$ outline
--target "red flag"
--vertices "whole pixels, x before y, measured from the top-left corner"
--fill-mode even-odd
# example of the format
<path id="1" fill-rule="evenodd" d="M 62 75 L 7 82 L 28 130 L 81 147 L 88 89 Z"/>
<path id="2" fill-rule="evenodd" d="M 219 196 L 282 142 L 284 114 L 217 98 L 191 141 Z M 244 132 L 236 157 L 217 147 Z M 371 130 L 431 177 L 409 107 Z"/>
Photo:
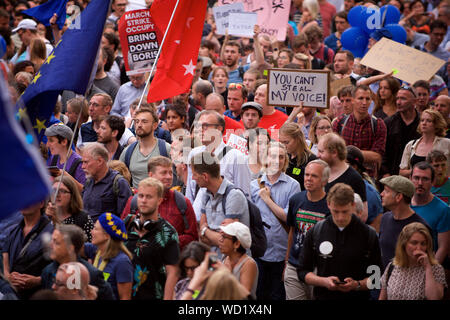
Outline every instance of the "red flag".
<path id="1" fill-rule="evenodd" d="M 191 85 L 195 70 L 207 6 L 207 0 L 180 0 L 168 32 L 159 58 L 157 64 L 157 70 L 149 88 L 147 100 L 149 102 L 159 101 L 188 91 Z M 151 14 L 156 26 L 164 33 L 166 29 L 177 0 L 155 0 L 151 7 Z"/>

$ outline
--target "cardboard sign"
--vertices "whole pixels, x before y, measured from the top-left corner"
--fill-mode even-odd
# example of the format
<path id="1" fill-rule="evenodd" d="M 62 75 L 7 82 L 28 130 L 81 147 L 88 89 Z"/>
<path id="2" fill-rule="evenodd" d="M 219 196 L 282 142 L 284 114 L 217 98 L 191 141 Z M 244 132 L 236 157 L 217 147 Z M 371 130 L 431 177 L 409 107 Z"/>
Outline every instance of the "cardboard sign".
<path id="1" fill-rule="evenodd" d="M 159 39 L 162 39 L 151 18 L 150 9 L 145 9 L 143 10 L 136 10 L 127 12 L 119 19 L 119 33 L 125 66 L 128 75 L 131 75 L 150 71 L 157 55 L 159 48 Z"/>
<path id="2" fill-rule="evenodd" d="M 389 73 L 396 70 L 395 77 L 408 83 L 412 84 L 419 80 L 430 80 L 433 76 L 446 62 L 429 54 L 399 43 L 386 38 L 383 38 L 375 44 L 361 60 L 361 64 L 384 73 Z"/>
<path id="3" fill-rule="evenodd" d="M 343 87 L 347 86 L 352 85 L 350 78 L 351 77 L 346 77 L 346 78 L 334 80 L 335 81 L 331 81 L 330 86 L 331 97 L 333 96 L 337 96 L 338 91 Z"/>
<path id="4" fill-rule="evenodd" d="M 328 108 L 330 95 L 330 75 L 329 71 L 313 70 L 283 69 L 268 69 L 268 90 L 267 95 L 268 105 L 277 106 L 282 106 L 297 107 L 301 101 L 304 107 L 309 107 Z"/>
<path id="5" fill-rule="evenodd" d="M 254 27 L 257 22 L 257 13 L 249 13 L 243 12 L 245 13 L 230 13 L 229 18 L 229 25 L 228 32 L 230 35 L 242 37 L 252 38 L 254 33 Z"/>
<path id="6" fill-rule="evenodd" d="M 243 3 L 245 12 L 250 12 L 257 13 L 258 17 L 257 23 L 261 28 L 261 33 L 271 36 L 275 36 L 278 41 L 283 41 L 286 39 L 287 27 L 289 16 L 291 0 L 218 0 L 218 6 L 229 5 L 235 3 Z"/>
<path id="7" fill-rule="evenodd" d="M 247 140 L 244 138 L 234 134 L 230 134 L 229 139 L 228 137 L 227 145 L 235 149 L 236 149 L 245 155 L 249 155 L 248 154 Z"/>
<path id="8" fill-rule="evenodd" d="M 239 3 L 234 3 L 226 5 L 218 6 L 213 7 L 213 12 L 217 30 L 215 31 L 219 35 L 225 35 L 225 31 L 229 28 L 229 16 L 231 13 L 235 13 L 244 12 L 244 7 L 243 3 L 237 2 Z"/>

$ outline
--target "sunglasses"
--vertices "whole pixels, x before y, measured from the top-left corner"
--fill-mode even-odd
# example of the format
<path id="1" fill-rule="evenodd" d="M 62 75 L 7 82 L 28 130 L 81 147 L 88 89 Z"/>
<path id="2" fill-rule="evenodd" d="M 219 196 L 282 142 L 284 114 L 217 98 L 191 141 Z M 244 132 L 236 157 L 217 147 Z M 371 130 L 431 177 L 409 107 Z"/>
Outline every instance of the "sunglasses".
<path id="1" fill-rule="evenodd" d="M 416 93 L 414 92 L 413 88 L 407 85 L 402 85 L 400 88 L 400 90 L 406 90 L 411 92 L 414 96 L 415 97 L 416 97 Z"/>
<path id="2" fill-rule="evenodd" d="M 237 89 L 239 90 L 243 88 L 243 85 L 239 83 L 230 83 L 228 87 L 230 89 Z"/>

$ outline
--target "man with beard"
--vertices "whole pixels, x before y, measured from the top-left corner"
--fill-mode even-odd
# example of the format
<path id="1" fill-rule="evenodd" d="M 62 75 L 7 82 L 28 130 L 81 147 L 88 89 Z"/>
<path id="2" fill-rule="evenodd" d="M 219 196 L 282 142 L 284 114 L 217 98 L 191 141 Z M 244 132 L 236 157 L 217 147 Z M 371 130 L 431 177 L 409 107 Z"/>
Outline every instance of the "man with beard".
<path id="1" fill-rule="evenodd" d="M 173 290 L 177 280 L 177 267 L 179 256 L 179 249 L 177 231 L 166 220 L 160 217 L 159 212 L 159 205 L 163 202 L 164 187 L 162 183 L 154 178 L 149 177 L 142 180 L 138 186 L 138 198 L 137 202 L 139 214 L 135 215 L 129 215 L 124 222 L 127 227 L 128 239 L 126 246 L 129 251 L 133 253 L 134 277 L 134 281 L 132 289 L 132 299 L 136 300 L 161 299 L 169 300 L 173 299 Z"/>
<path id="2" fill-rule="evenodd" d="M 108 115 L 107 117 L 102 120 L 99 127 L 97 131 L 97 142 L 103 143 L 108 151 L 110 160 L 118 160 L 124 148 L 119 144 L 119 140 L 120 140 L 125 130 L 125 125 L 124 120 L 120 117 L 112 115 Z"/>
<path id="3" fill-rule="evenodd" d="M 132 187 L 137 188 L 140 181 L 148 177 L 148 162 L 150 158 L 161 155 L 162 156 L 169 157 L 170 149 L 170 145 L 164 141 L 154 136 L 154 131 L 157 128 L 159 119 L 154 109 L 146 108 L 141 108 L 135 112 L 134 118 L 136 134 L 139 140 L 133 143 L 124 150 L 120 156 L 119 160 L 125 163 L 129 169 L 132 177 Z"/>
<path id="4" fill-rule="evenodd" d="M 347 145 L 353 145 L 357 147 L 362 151 L 367 169 L 370 176 L 376 177 L 382 161 L 382 157 L 385 151 L 386 137 L 386 125 L 382 119 L 378 119 L 370 115 L 368 111 L 371 101 L 371 91 L 369 87 L 365 85 L 358 85 L 353 92 L 354 104 L 352 113 L 348 116 L 344 114 L 339 117 L 333 124 L 333 131 L 337 133 L 343 137 Z"/>
<path id="5" fill-rule="evenodd" d="M 353 54 L 347 50 L 339 50 L 334 57 L 334 61 L 333 65 L 334 69 L 334 76 L 338 79 L 343 79 L 349 77 L 353 85 L 357 85 L 357 81 L 364 79 L 353 72 L 354 58 Z"/>

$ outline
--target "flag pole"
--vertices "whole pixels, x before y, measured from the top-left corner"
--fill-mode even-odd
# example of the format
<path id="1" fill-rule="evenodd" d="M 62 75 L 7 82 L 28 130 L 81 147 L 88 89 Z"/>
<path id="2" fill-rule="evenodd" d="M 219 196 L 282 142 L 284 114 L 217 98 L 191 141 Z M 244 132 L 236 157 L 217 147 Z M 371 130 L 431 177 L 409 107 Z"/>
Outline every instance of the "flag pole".
<path id="1" fill-rule="evenodd" d="M 180 0 L 177 0 L 177 3 L 176 3 L 173 11 L 164 34 L 161 44 L 158 50 L 157 55 L 151 69 L 150 74 L 147 80 L 142 94 L 138 105 L 136 109 L 137 110 L 139 109 L 141 105 L 149 83 L 155 68 L 159 59 L 160 54 L 172 22 L 174 16 L 178 6 Z"/>

